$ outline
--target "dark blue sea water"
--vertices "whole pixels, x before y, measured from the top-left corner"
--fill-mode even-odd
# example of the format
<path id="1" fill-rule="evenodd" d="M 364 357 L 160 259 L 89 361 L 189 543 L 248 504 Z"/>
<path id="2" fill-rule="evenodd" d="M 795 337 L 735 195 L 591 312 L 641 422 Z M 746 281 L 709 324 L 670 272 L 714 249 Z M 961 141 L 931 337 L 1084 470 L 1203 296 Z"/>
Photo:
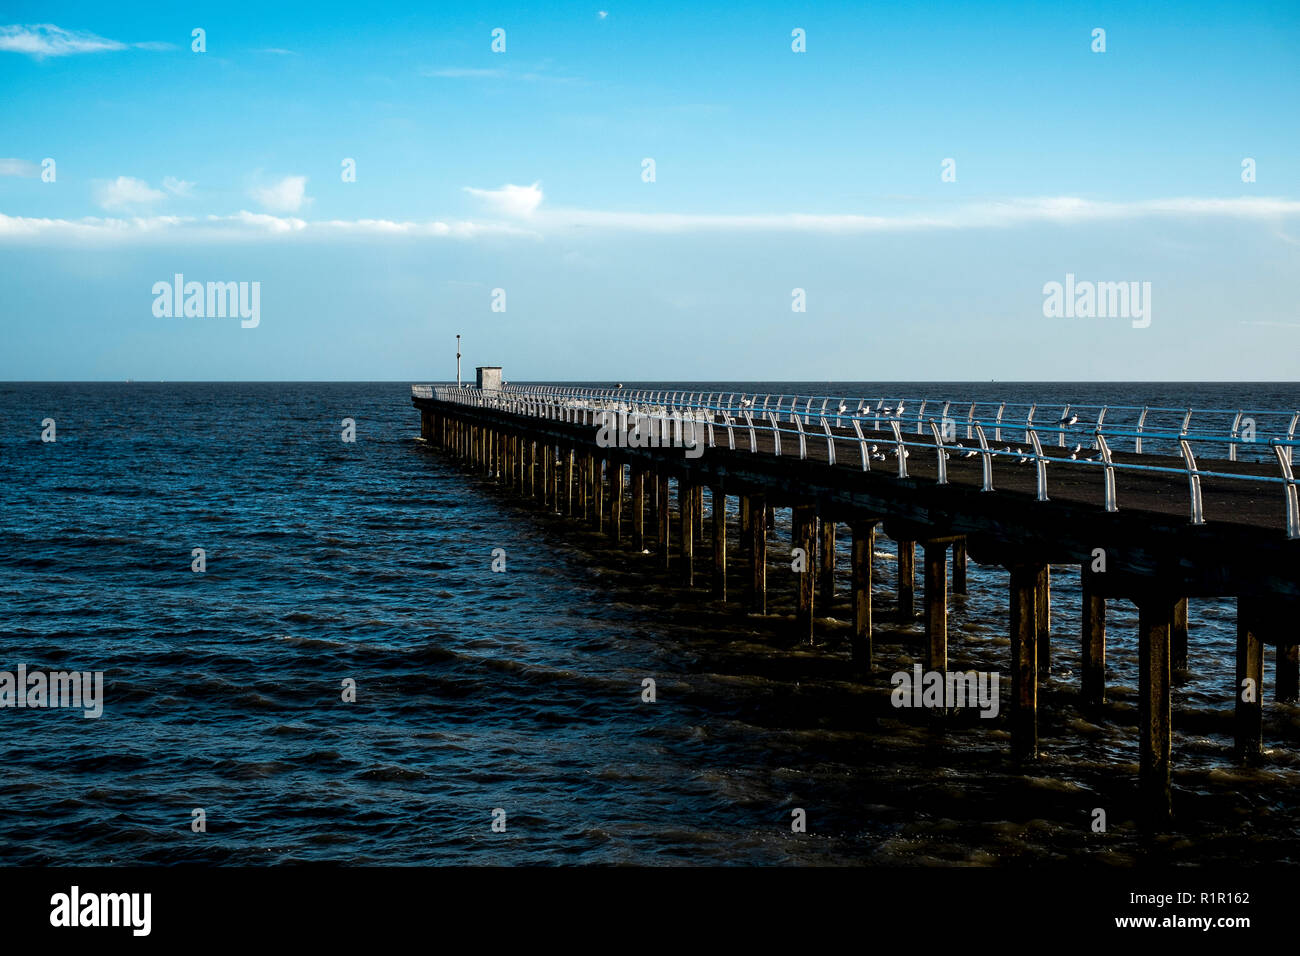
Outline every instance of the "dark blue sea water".
<path id="1" fill-rule="evenodd" d="M 46 864 L 214 862 L 874 864 L 1274 860 L 1300 856 L 1300 710 L 1267 701 L 1265 766 L 1240 770 L 1230 759 L 1233 603 L 1191 602 L 1191 674 L 1175 694 L 1175 832 L 1149 841 L 1131 823 L 1136 769 L 1134 612 L 1125 602 L 1111 602 L 1110 709 L 1103 720 L 1077 710 L 1078 569 L 1054 572 L 1054 688 L 1044 700 L 1042 763 L 1028 776 L 1010 765 L 1004 724 L 977 720 L 942 726 L 889 710 L 887 674 L 923 658 L 920 622 L 892 622 L 894 545 L 880 539 L 877 572 L 879 675 L 867 682 L 853 676 L 844 644 L 792 648 L 781 627 L 794 599 L 771 574 L 773 617 L 760 619 L 680 589 L 643 557 L 462 471 L 421 442 L 407 384 L 0 384 L 0 669 L 103 670 L 106 702 L 97 721 L 68 710 L 0 710 L 0 863 Z M 1295 409 L 1297 385 L 695 385 L 699 389 L 878 395 Z M 972 565 L 969 597 L 952 598 L 951 665 L 1008 672 L 1005 572 Z M 789 518 L 780 512 L 771 550 L 778 561 Z M 1108 809 L 1109 833 L 1090 832 L 1093 808 Z M 808 834 L 790 832 L 791 809 L 807 810 Z M 492 549 L 506 549 L 508 572 L 490 572 Z M 191 549 L 206 548 L 207 572 L 191 571 Z M 641 702 L 643 678 L 657 680 L 658 701 Z M 340 441 L 343 418 L 356 420 L 356 443 Z M 57 442 L 40 441 L 44 418 L 56 420 Z M 191 832 L 193 809 L 206 811 L 207 833 Z M 492 832 L 493 809 L 506 810 L 506 832 Z M 356 681 L 356 702 L 341 700 L 343 680 Z M 833 641 L 844 621 L 823 624 Z"/>

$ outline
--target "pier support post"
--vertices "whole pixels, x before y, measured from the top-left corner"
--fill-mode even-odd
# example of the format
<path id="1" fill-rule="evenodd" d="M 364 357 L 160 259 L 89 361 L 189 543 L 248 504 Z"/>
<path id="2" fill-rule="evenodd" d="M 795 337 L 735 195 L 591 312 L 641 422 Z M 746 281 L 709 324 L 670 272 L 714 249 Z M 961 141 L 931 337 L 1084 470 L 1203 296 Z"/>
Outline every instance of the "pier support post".
<path id="1" fill-rule="evenodd" d="M 589 517 L 590 507 L 590 476 L 592 456 L 589 452 L 583 452 L 578 460 L 577 491 L 578 500 L 577 509 L 578 516 L 585 522 Z"/>
<path id="2" fill-rule="evenodd" d="M 1280 702 L 1295 702 L 1300 696 L 1300 646 L 1295 643 L 1287 643 L 1279 642 L 1276 647 L 1275 670 L 1275 699 Z"/>
<path id="3" fill-rule="evenodd" d="M 909 621 L 915 614 L 915 542 L 899 540 L 897 544 L 897 573 L 898 577 L 897 588 L 897 609 L 899 617 Z"/>
<path id="4" fill-rule="evenodd" d="M 1085 704 L 1100 705 L 1105 701 L 1106 598 L 1098 593 L 1092 581 L 1093 574 L 1085 563 L 1081 569 L 1082 613 L 1081 624 L 1081 695 Z"/>
<path id="5" fill-rule="evenodd" d="M 1042 565 L 1036 589 L 1037 655 L 1038 680 L 1046 682 L 1050 679 L 1050 653 L 1051 609 L 1050 586 L 1051 565 Z"/>
<path id="6" fill-rule="evenodd" d="M 1188 598 L 1180 597 L 1175 602 L 1172 613 L 1171 628 L 1171 670 L 1176 671 L 1186 671 L 1188 666 Z"/>
<path id="7" fill-rule="evenodd" d="M 611 460 L 608 464 L 609 484 L 610 523 L 609 532 L 611 538 L 616 543 L 621 541 L 622 529 L 622 512 L 624 492 L 624 463 Z"/>
<path id="8" fill-rule="evenodd" d="M 1037 721 L 1037 595 L 1042 566 L 1027 564 L 1010 566 L 1010 631 L 1012 666 L 1012 711 L 1010 716 L 1013 758 L 1021 762 L 1035 759 L 1038 754 Z"/>
<path id="9" fill-rule="evenodd" d="M 1262 756 L 1262 701 L 1263 645 L 1260 632 L 1260 599 L 1253 596 L 1239 596 L 1238 600 L 1236 662 L 1235 671 L 1235 740 L 1238 757 L 1244 762 L 1254 762 Z"/>
<path id="10" fill-rule="evenodd" d="M 564 456 L 565 460 L 565 477 L 564 481 L 565 487 L 564 498 L 565 502 L 564 513 L 571 517 L 574 512 L 574 490 L 575 454 L 574 449 L 568 448 Z"/>
<path id="11" fill-rule="evenodd" d="M 820 523 L 818 546 L 818 583 L 820 612 L 824 618 L 830 616 L 834 600 L 836 555 L 835 550 L 836 524 L 833 520 L 828 520 L 823 518 Z"/>
<path id="12" fill-rule="evenodd" d="M 808 644 L 814 643 L 814 601 L 816 578 L 814 560 L 816 553 L 816 508 L 812 506 L 797 506 L 792 509 L 792 528 L 794 547 L 802 549 L 805 555 L 804 569 L 798 576 L 798 596 L 795 622 L 796 638 Z"/>
<path id="13" fill-rule="evenodd" d="M 541 492 L 540 497 L 541 503 L 545 506 L 551 504 L 552 473 L 554 461 L 554 451 L 548 443 L 542 443 L 539 447 L 539 453 L 541 460 Z"/>
<path id="14" fill-rule="evenodd" d="M 739 517 L 738 522 L 739 530 L 742 540 L 746 540 L 745 537 L 749 532 L 750 510 L 750 495 L 740 495 L 738 499 L 738 509 Z"/>
<path id="15" fill-rule="evenodd" d="M 947 621 L 946 614 L 947 592 L 947 544 L 926 542 L 923 548 L 925 616 L 927 640 L 927 670 L 947 672 Z"/>
<path id="16" fill-rule="evenodd" d="M 861 521 L 852 524 L 851 566 L 854 618 L 854 628 L 851 643 L 853 665 L 869 673 L 873 666 L 872 599 L 872 581 L 875 529 L 875 522 Z"/>
<path id="17" fill-rule="evenodd" d="M 695 514 L 693 522 L 697 539 L 697 543 L 703 545 L 704 541 L 704 524 L 703 485 L 694 485 L 692 488 L 692 501 Z"/>
<path id="18" fill-rule="evenodd" d="M 762 496 L 746 496 L 749 503 L 748 545 L 750 567 L 749 607 L 752 613 L 763 615 L 766 611 L 767 530 L 765 513 L 766 509 L 766 499 Z"/>
<path id="19" fill-rule="evenodd" d="M 967 565 L 968 561 L 966 539 L 962 537 L 952 543 L 952 594 L 967 594 Z"/>
<path id="20" fill-rule="evenodd" d="M 1170 635 L 1176 598 L 1159 592 L 1139 598 L 1139 780 L 1143 810 L 1147 821 L 1158 826 L 1167 821 L 1171 814 L 1170 759 L 1171 745 L 1171 698 Z"/>
<path id="21" fill-rule="evenodd" d="M 631 475 L 632 525 L 632 542 L 634 550 L 639 553 L 645 552 L 645 503 L 646 473 L 644 469 L 637 467 L 633 467 Z"/>
<path id="22" fill-rule="evenodd" d="M 606 463 L 603 457 L 598 455 L 593 458 L 591 478 L 592 518 L 595 530 L 599 532 L 603 530 L 604 518 L 604 475 Z"/>
<path id="23" fill-rule="evenodd" d="M 721 486 L 713 485 L 710 490 L 712 510 L 713 571 L 712 576 L 712 592 L 715 597 L 725 602 L 727 597 L 726 576 L 726 495 Z"/>
<path id="24" fill-rule="evenodd" d="M 688 587 L 694 587 L 694 561 L 695 525 L 694 487 L 679 479 L 678 489 L 679 513 L 681 528 L 680 550 L 682 562 L 682 581 Z"/>
<path id="25" fill-rule="evenodd" d="M 671 560 L 670 537 L 670 521 L 671 517 L 670 502 L 670 479 L 666 474 L 662 473 L 657 476 L 657 500 L 656 515 L 657 523 L 656 527 L 658 547 L 662 567 L 666 570 L 670 568 Z"/>

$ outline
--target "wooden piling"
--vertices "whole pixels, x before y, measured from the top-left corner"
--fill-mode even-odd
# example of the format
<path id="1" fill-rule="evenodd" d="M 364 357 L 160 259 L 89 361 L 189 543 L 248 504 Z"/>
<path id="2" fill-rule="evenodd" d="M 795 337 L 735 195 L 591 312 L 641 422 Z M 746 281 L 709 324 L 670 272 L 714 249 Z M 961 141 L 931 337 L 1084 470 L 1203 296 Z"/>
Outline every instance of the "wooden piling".
<path id="1" fill-rule="evenodd" d="M 909 620 L 915 615 L 915 542 L 900 540 L 897 544 L 897 576 L 897 612 L 900 619 Z"/>
<path id="2" fill-rule="evenodd" d="M 809 644 L 814 643 L 814 601 L 816 578 L 815 566 L 817 509 L 813 506 L 797 506 L 792 509 L 792 528 L 793 546 L 803 551 L 805 556 L 802 572 L 797 575 L 797 604 L 795 620 L 795 633 L 798 640 Z"/>
<path id="3" fill-rule="evenodd" d="M 864 671 L 869 672 L 873 669 L 872 582 L 875 530 L 875 523 L 859 521 L 852 524 L 851 566 L 854 618 L 854 628 L 851 643 L 851 652 L 854 665 Z"/>
<path id="4" fill-rule="evenodd" d="M 1180 597 L 1174 604 L 1171 623 L 1171 670 L 1176 671 L 1186 671 L 1188 666 L 1188 598 Z"/>
<path id="5" fill-rule="evenodd" d="M 622 518 L 625 476 L 623 463 L 610 461 L 608 468 L 609 475 L 610 523 L 609 533 L 612 540 L 617 543 L 621 541 L 622 531 Z"/>
<path id="6" fill-rule="evenodd" d="M 1263 644 L 1260 633 L 1260 599 L 1253 596 L 1239 596 L 1237 604 L 1237 639 L 1234 694 L 1235 698 L 1235 740 L 1237 756 L 1244 762 L 1254 762 L 1262 756 L 1262 704 Z"/>
<path id="7" fill-rule="evenodd" d="M 966 540 L 963 536 L 952 543 L 952 594 L 967 594 L 967 565 L 968 561 Z"/>
<path id="8" fill-rule="evenodd" d="M 605 479 L 606 461 L 602 456 L 598 455 L 593 458 L 593 464 L 591 478 L 592 518 L 595 530 L 599 532 L 604 529 L 605 498 Z"/>
<path id="9" fill-rule="evenodd" d="M 564 513 L 570 516 L 574 515 L 574 505 L 575 457 L 575 452 L 573 448 L 569 448 L 565 455 L 565 477 L 564 481 L 565 487 L 564 498 L 565 502 Z"/>
<path id="10" fill-rule="evenodd" d="M 1300 696 L 1300 645 L 1294 642 L 1289 643 L 1279 642 L 1276 647 L 1275 670 L 1275 699 L 1280 702 L 1295 702 Z"/>
<path id="11" fill-rule="evenodd" d="M 669 569 L 671 562 L 670 535 L 670 480 L 666 473 L 660 473 L 657 477 L 656 484 L 657 488 L 656 527 L 658 548 L 661 564 L 664 569 Z"/>
<path id="12" fill-rule="evenodd" d="M 696 513 L 694 505 L 694 488 L 679 479 L 678 492 L 680 526 L 680 540 L 679 544 L 682 563 L 682 581 L 688 587 L 694 587 L 694 565 L 695 523 Z"/>
<path id="13" fill-rule="evenodd" d="M 1170 760 L 1171 744 L 1171 697 L 1170 636 L 1175 597 L 1156 592 L 1139 599 L 1139 782 L 1144 815 L 1149 823 L 1158 825 L 1169 819 L 1171 812 Z"/>
<path id="14" fill-rule="evenodd" d="M 821 519 L 818 540 L 818 603 L 822 617 L 830 617 L 834 601 L 836 556 L 835 549 L 836 523 L 832 520 Z"/>
<path id="15" fill-rule="evenodd" d="M 1093 573 L 1086 564 L 1081 567 L 1082 612 L 1081 629 L 1081 696 L 1086 704 L 1099 705 L 1105 702 L 1106 598 L 1098 593 L 1093 581 Z"/>
<path id="16" fill-rule="evenodd" d="M 713 485 L 710 490 L 712 505 L 713 570 L 712 575 L 712 593 L 715 598 L 725 601 L 727 596 L 726 575 L 727 570 L 726 559 L 726 496 L 721 486 Z"/>
<path id="17" fill-rule="evenodd" d="M 1037 725 L 1037 665 L 1036 661 L 1038 625 L 1037 620 L 1037 592 L 1042 566 L 1023 564 L 1010 567 L 1010 631 L 1012 658 L 1012 709 L 1010 717 L 1013 757 L 1018 761 L 1032 760 L 1038 756 Z"/>
<path id="18" fill-rule="evenodd" d="M 766 499 L 762 496 L 748 496 L 749 505 L 748 552 L 750 567 L 749 607 L 752 613 L 766 614 L 766 577 L 767 561 L 766 544 L 767 540 Z"/>
<path id="19" fill-rule="evenodd" d="M 638 467 L 633 467 L 631 475 L 632 538 L 633 549 L 638 553 L 645 552 L 645 525 L 646 471 Z"/>
<path id="20" fill-rule="evenodd" d="M 1046 682 L 1050 677 L 1050 610 L 1051 606 L 1050 591 L 1050 565 L 1044 565 L 1041 570 L 1036 588 L 1037 656 L 1038 680 Z"/>
<path id="21" fill-rule="evenodd" d="M 923 551 L 924 577 L 925 620 L 927 639 L 927 670 L 947 672 L 947 619 L 946 614 L 947 592 L 947 542 L 925 542 Z"/>

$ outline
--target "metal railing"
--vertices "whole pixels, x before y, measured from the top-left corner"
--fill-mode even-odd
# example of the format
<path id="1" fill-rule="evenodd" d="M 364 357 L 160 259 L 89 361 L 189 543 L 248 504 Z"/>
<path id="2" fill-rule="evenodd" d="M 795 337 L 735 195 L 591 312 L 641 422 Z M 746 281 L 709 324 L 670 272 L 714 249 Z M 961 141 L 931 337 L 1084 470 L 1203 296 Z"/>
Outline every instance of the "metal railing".
<path id="1" fill-rule="evenodd" d="M 1188 481 L 1190 522 L 1205 524 L 1201 478 L 1283 485 L 1287 538 L 1300 538 L 1300 490 L 1292 466 L 1300 412 L 1157 408 L 1149 406 L 1064 406 L 1055 426 L 1034 424 L 1038 404 L 964 402 L 966 439 L 979 442 L 969 447 L 957 439 L 958 421 L 949 414 L 960 403 L 917 400 L 915 434 L 923 439 L 928 425 L 930 441 L 911 439 L 913 419 L 906 412 L 911 399 L 881 400 L 875 404 L 832 397 L 668 390 L 585 389 L 576 387 L 506 386 L 493 392 L 466 387 L 413 385 L 413 397 L 505 410 L 515 414 L 592 425 L 613 414 L 628 419 L 652 419 L 681 436 L 689 427 L 692 446 L 704 436 L 708 447 L 717 447 L 718 433 L 725 427 L 728 449 L 737 449 L 737 432 L 752 454 L 759 452 L 758 433 L 771 434 L 771 454 L 780 457 L 787 446 L 806 460 L 809 440 L 825 441 L 828 465 L 837 465 L 837 443 L 856 445 L 862 472 L 893 457 L 899 478 L 907 478 L 912 449 L 936 456 L 937 484 L 947 484 L 950 457 L 981 458 L 982 491 L 993 491 L 993 463 L 996 458 L 1035 467 L 1037 501 L 1048 501 L 1047 465 L 1103 469 L 1104 508 L 1110 513 L 1118 510 L 1115 472 L 1179 475 Z M 1227 446 L 1227 461 L 1239 462 L 1238 449 L 1272 453 L 1281 476 L 1201 470 L 1192 446 Z M 1156 448 L 1175 447 L 1181 463 L 1168 465 L 1114 461 L 1113 443 L 1132 440 L 1135 454 L 1143 454 L 1144 439 Z M 1234 415 L 1228 431 L 1192 431 L 1192 418 L 1220 412 Z M 1183 416 L 1177 431 L 1148 428 L 1148 413 L 1178 411 Z M 1006 444 L 999 450 L 990 440 L 1003 444 L 1002 430 L 1023 434 L 1028 449 Z M 1106 422 L 1108 411 L 1139 411 L 1134 423 Z M 1071 451 L 1049 455 L 1041 436 L 1056 437 L 1058 450 L 1077 438 Z M 1098 412 L 1087 428 L 1079 429 L 1080 409 Z M 1274 433 L 1259 434 L 1259 421 L 1278 422 Z M 1024 423 L 1006 418 L 1007 409 L 1025 410 Z M 863 433 L 865 427 L 892 436 L 874 440 Z M 1254 428 L 1249 439 L 1240 434 L 1247 418 Z M 934 408 L 941 417 L 923 418 L 926 408 Z M 997 411 L 990 417 L 976 415 L 980 408 Z"/>

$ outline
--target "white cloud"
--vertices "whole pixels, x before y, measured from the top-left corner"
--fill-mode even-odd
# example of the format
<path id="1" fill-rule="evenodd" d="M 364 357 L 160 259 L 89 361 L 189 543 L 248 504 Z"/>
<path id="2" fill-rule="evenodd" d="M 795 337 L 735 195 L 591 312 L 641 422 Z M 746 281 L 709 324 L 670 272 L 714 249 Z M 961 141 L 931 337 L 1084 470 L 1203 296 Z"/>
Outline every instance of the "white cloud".
<path id="1" fill-rule="evenodd" d="M 0 50 L 21 53 L 39 57 L 121 50 L 126 48 L 125 44 L 87 32 L 69 31 L 52 24 L 0 26 Z"/>
<path id="2" fill-rule="evenodd" d="M 182 197 L 188 197 L 192 195 L 192 191 L 195 183 L 187 181 L 181 180 L 175 177 L 168 176 L 163 179 L 163 188 L 174 195 Z"/>
<path id="3" fill-rule="evenodd" d="M 254 52 L 278 55 L 296 55 L 295 51 L 283 48 L 261 48 Z"/>
<path id="4" fill-rule="evenodd" d="M 119 176 L 116 180 L 98 185 L 97 200 L 99 205 L 106 210 L 123 210 L 133 207 L 146 206 L 166 197 L 164 193 L 151 187 L 143 181 L 128 176 Z"/>
<path id="5" fill-rule="evenodd" d="M 249 194 L 268 210 L 282 213 L 299 211 L 305 203 L 309 204 L 312 200 L 304 195 L 307 176 L 287 176 L 269 187 L 258 187 L 251 190 Z"/>
<path id="6" fill-rule="evenodd" d="M 603 20 L 608 17 L 608 12 L 603 10 L 597 12 L 598 18 Z"/>
<path id="7" fill-rule="evenodd" d="M 34 177 L 39 174 L 40 168 L 34 163 L 16 158 L 0 158 L 0 176 Z"/>
<path id="8" fill-rule="evenodd" d="M 152 41 L 138 42 L 130 44 L 133 48 L 151 51 L 166 51 L 176 49 L 176 45 L 170 42 Z"/>
<path id="9" fill-rule="evenodd" d="M 1300 201 L 1279 198 L 1167 199 L 1112 203 L 1061 197 L 964 204 L 935 213 L 916 213 L 886 216 L 789 214 L 729 215 L 613 212 L 576 209 L 539 209 L 543 197 L 539 184 L 528 187 L 506 186 L 496 190 L 468 189 L 514 221 L 399 221 L 374 219 L 309 221 L 296 217 L 241 211 L 233 215 L 200 217 L 140 216 L 70 220 L 0 216 L 0 242 L 16 239 L 135 242 L 157 240 L 194 242 L 296 237 L 312 240 L 513 237 L 536 239 L 581 227 L 591 231 L 656 233 L 717 232 L 821 233 L 849 235 L 906 231 L 1002 229 L 1023 225 L 1116 222 L 1161 218 L 1183 221 L 1232 219 L 1273 224 L 1300 216 Z M 137 180 L 122 177 L 108 186 L 124 205 L 142 205 L 164 195 Z"/>
<path id="10" fill-rule="evenodd" d="M 438 69 L 426 68 L 419 70 L 419 75 L 427 77 L 442 78 L 503 78 L 507 75 L 505 70 L 488 68 L 473 68 L 447 67 Z"/>
<path id="11" fill-rule="evenodd" d="M 443 221 L 337 220 L 313 221 L 242 210 L 234 215 L 201 217 L 141 216 L 125 218 L 88 217 L 77 220 L 0 216 L 0 241 L 64 241 L 94 243 L 203 242 L 248 241 L 294 237 L 310 240 L 332 240 L 398 238 L 435 238 L 468 239 L 497 236 L 530 237 L 537 238 L 537 234 L 508 224 L 461 221 Z"/>
<path id="12" fill-rule="evenodd" d="M 530 186 L 504 185 L 497 189 L 488 190 L 465 187 L 465 191 L 486 203 L 490 209 L 500 214 L 515 218 L 532 216 L 544 198 L 538 181 Z"/>

